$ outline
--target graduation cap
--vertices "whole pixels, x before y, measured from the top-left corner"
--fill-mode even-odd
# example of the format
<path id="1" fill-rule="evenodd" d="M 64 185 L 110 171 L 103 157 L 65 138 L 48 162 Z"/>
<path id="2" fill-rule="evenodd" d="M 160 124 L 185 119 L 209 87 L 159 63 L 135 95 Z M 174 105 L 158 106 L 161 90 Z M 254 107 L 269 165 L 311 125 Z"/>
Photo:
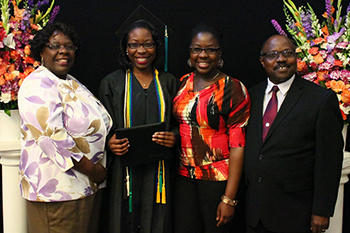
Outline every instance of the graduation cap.
<path id="1" fill-rule="evenodd" d="M 165 50 L 164 67 L 164 71 L 168 71 L 168 36 L 174 32 L 163 22 L 148 10 L 142 5 L 139 5 L 131 14 L 120 27 L 116 32 L 116 36 L 123 34 L 127 31 L 131 24 L 138 20 L 142 19 L 147 21 L 151 23 L 155 27 L 156 27 L 161 34 L 164 30 L 164 46 Z"/>

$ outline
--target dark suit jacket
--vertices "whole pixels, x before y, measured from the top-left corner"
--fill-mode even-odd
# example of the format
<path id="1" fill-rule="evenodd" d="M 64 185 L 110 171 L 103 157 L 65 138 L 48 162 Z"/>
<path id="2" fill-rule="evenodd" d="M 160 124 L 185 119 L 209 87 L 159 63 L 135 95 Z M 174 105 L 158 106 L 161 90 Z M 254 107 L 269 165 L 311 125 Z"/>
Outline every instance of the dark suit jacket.
<path id="1" fill-rule="evenodd" d="M 251 102 L 251 117 L 247 127 L 246 140 L 245 165 L 244 164 L 245 180 L 247 185 L 246 208 L 248 225 L 255 226 L 260 219 L 265 227 L 270 231 L 283 232 L 306 232 L 310 229 L 311 215 L 315 214 L 321 216 L 332 216 L 336 200 L 342 165 L 343 151 L 343 141 L 341 132 L 343 127 L 343 123 L 335 93 L 303 79 L 296 75 L 284 101 L 268 133 L 264 142 L 262 142 L 262 113 L 264 94 L 267 85 L 266 81 L 257 85 L 250 90 Z"/>

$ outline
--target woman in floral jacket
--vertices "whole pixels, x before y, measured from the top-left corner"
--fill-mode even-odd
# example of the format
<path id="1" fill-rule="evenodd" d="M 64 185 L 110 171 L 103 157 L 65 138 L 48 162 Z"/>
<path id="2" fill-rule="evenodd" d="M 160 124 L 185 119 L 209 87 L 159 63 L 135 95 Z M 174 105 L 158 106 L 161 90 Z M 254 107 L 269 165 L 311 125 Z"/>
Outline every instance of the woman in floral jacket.
<path id="1" fill-rule="evenodd" d="M 21 178 L 20 186 L 22 195 L 27 201 L 27 211 L 29 232 L 41 233 L 52 232 L 93 232 L 91 224 L 99 218 L 91 215 L 99 210 L 95 210 L 97 197 L 96 193 L 105 179 L 106 174 L 104 154 L 105 138 L 112 124 L 111 118 L 103 106 L 91 93 L 88 89 L 68 73 L 74 63 L 78 41 L 76 33 L 68 27 L 62 24 L 50 24 L 38 33 L 31 43 L 32 56 L 36 61 L 41 61 L 42 65 L 25 79 L 19 91 L 19 108 L 22 121 L 21 128 L 23 136 L 21 158 L 19 169 Z"/>

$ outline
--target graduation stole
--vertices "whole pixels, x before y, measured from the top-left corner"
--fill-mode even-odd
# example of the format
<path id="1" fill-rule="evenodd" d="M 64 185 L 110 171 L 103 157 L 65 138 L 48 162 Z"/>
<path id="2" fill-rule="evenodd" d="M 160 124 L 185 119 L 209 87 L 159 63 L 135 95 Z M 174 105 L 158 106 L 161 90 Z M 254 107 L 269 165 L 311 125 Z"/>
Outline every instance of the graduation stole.
<path id="1" fill-rule="evenodd" d="M 132 118 L 133 114 L 132 104 L 133 88 L 132 90 L 133 80 L 133 75 L 131 71 L 127 69 L 125 81 L 124 112 L 124 127 L 128 128 L 133 126 Z M 158 167 L 157 186 L 156 203 L 160 203 L 160 194 L 162 194 L 162 199 L 161 203 L 166 205 L 165 180 L 165 166 L 164 161 L 159 161 Z M 154 75 L 154 80 L 157 98 L 158 108 L 159 122 L 163 122 L 165 119 L 165 104 L 163 92 L 161 86 L 159 79 L 159 73 L 155 68 Z M 129 212 L 132 213 L 132 167 L 126 167 L 126 187 L 127 195 L 129 198 Z"/>

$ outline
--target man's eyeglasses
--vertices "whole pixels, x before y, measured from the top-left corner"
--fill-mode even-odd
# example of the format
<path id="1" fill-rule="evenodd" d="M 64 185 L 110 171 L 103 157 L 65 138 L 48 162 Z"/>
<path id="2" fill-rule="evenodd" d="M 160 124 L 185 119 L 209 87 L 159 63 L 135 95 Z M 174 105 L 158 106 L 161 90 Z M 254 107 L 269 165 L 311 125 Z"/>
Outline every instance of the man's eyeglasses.
<path id="1" fill-rule="evenodd" d="M 58 51 L 62 49 L 63 47 L 66 51 L 71 52 L 76 51 L 77 47 L 73 45 L 66 45 L 50 44 L 45 46 L 51 49 L 51 50 Z"/>
<path id="2" fill-rule="evenodd" d="M 190 45 L 190 51 L 195 54 L 200 54 L 203 50 L 208 54 L 214 54 L 218 52 L 220 48 L 221 47 L 210 48 L 212 47 L 207 48 L 195 47 L 191 47 Z"/>
<path id="3" fill-rule="evenodd" d="M 295 51 L 293 50 L 286 50 L 282 51 L 271 51 L 261 54 L 261 56 L 265 56 L 267 58 L 271 60 L 276 59 L 278 58 L 281 53 L 285 58 L 287 58 L 294 57 L 295 55 Z"/>
<path id="4" fill-rule="evenodd" d="M 143 46 L 145 50 L 146 49 L 151 49 L 155 47 L 155 43 L 153 42 L 148 42 L 146 43 L 128 43 L 128 47 L 131 49 L 137 49 L 141 46 Z"/>

